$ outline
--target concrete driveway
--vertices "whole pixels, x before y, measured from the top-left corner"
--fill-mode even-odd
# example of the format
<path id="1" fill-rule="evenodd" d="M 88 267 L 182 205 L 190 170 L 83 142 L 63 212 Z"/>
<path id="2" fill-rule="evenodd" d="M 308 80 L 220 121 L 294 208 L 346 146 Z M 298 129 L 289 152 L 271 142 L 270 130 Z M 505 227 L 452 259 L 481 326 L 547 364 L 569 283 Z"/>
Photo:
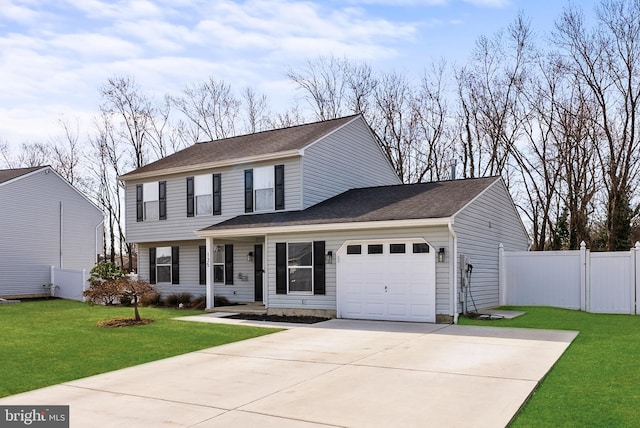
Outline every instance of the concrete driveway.
<path id="1" fill-rule="evenodd" d="M 310 326 L 296 326 L 283 332 L 191 353 L 0 399 L 0 405 L 70 405 L 70 427 L 265 427 L 454 427 L 504 427 L 576 336 L 577 332 L 347 320 L 332 320 Z M 191 320 L 228 323 L 233 321 L 203 315 Z"/>

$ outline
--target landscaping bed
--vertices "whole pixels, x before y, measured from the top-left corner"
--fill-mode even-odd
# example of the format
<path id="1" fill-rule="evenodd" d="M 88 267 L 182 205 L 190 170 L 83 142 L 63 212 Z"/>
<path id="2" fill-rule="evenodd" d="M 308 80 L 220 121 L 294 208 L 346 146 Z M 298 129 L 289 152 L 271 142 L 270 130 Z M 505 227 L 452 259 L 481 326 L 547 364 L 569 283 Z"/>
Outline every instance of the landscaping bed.
<path id="1" fill-rule="evenodd" d="M 278 315 L 256 314 L 233 314 L 224 318 L 236 319 L 277 322 L 290 323 L 313 324 L 330 320 L 330 318 L 319 317 L 311 316 L 290 316 Z"/>

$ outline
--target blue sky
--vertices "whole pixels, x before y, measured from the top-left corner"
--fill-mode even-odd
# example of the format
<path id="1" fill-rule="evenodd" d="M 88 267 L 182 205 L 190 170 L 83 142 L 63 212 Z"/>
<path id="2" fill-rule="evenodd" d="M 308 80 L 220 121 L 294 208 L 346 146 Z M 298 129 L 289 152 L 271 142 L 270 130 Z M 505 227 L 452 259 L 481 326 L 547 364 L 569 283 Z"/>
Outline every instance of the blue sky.
<path id="1" fill-rule="evenodd" d="M 465 63 L 478 36 L 489 35 L 506 26 L 522 11 L 530 20 L 539 37 L 545 38 L 568 0 L 354 0 L 338 1 L 248 0 L 244 1 L 170 0 L 0 0 L 0 142 L 8 142 L 13 149 L 23 142 L 47 141 L 61 132 L 57 122 L 60 118 L 79 121 L 83 132 L 90 127 L 99 105 L 98 87 L 113 75 L 133 76 L 144 90 L 159 97 L 167 93 L 178 93 L 185 84 L 202 81 L 211 76 L 225 81 L 237 92 L 248 86 L 267 96 L 274 110 L 283 110 L 300 95 L 286 77 L 286 70 L 298 67 L 308 58 L 330 55 L 369 62 L 376 70 L 399 70 L 417 78 L 433 58 L 443 58 L 450 62 Z M 578 3 L 590 13 L 595 0 L 583 0 Z"/>

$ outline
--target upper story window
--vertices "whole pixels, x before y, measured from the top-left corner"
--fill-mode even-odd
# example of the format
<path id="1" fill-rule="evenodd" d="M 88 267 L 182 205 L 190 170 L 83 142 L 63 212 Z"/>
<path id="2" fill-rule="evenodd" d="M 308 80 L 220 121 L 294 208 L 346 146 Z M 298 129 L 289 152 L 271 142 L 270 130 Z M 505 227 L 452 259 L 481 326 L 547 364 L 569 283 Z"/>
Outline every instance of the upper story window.
<path id="1" fill-rule="evenodd" d="M 190 217 L 196 216 L 221 215 L 221 174 L 208 175 L 200 175 L 192 177 L 187 177 L 187 216 Z"/>
<path id="2" fill-rule="evenodd" d="M 285 208 L 284 199 L 284 165 L 277 165 L 273 166 L 261 167 L 246 170 L 244 175 L 245 181 L 245 212 L 282 210 Z"/>
<path id="3" fill-rule="evenodd" d="M 136 185 L 136 219 L 138 222 L 152 220 L 164 220 L 167 218 L 166 209 L 166 181 L 158 181 L 160 182 L 155 182 L 140 184 Z"/>

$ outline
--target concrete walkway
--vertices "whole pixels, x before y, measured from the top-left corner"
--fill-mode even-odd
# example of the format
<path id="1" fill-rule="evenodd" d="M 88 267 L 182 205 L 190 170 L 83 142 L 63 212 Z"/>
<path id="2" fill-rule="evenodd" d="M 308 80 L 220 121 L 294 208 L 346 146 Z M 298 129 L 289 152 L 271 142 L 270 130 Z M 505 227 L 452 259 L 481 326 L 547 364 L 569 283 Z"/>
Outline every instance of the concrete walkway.
<path id="1" fill-rule="evenodd" d="M 539 382 L 576 337 L 577 332 L 347 320 L 332 320 L 309 326 L 295 326 L 283 332 L 195 352 L 0 399 L 0 405 L 70 405 L 71 427 L 259 427 L 263 428 L 314 427 L 503 427 L 509 422 Z M 229 320 L 211 315 L 200 315 L 189 319 L 207 322 L 254 324 L 246 321 Z"/>

